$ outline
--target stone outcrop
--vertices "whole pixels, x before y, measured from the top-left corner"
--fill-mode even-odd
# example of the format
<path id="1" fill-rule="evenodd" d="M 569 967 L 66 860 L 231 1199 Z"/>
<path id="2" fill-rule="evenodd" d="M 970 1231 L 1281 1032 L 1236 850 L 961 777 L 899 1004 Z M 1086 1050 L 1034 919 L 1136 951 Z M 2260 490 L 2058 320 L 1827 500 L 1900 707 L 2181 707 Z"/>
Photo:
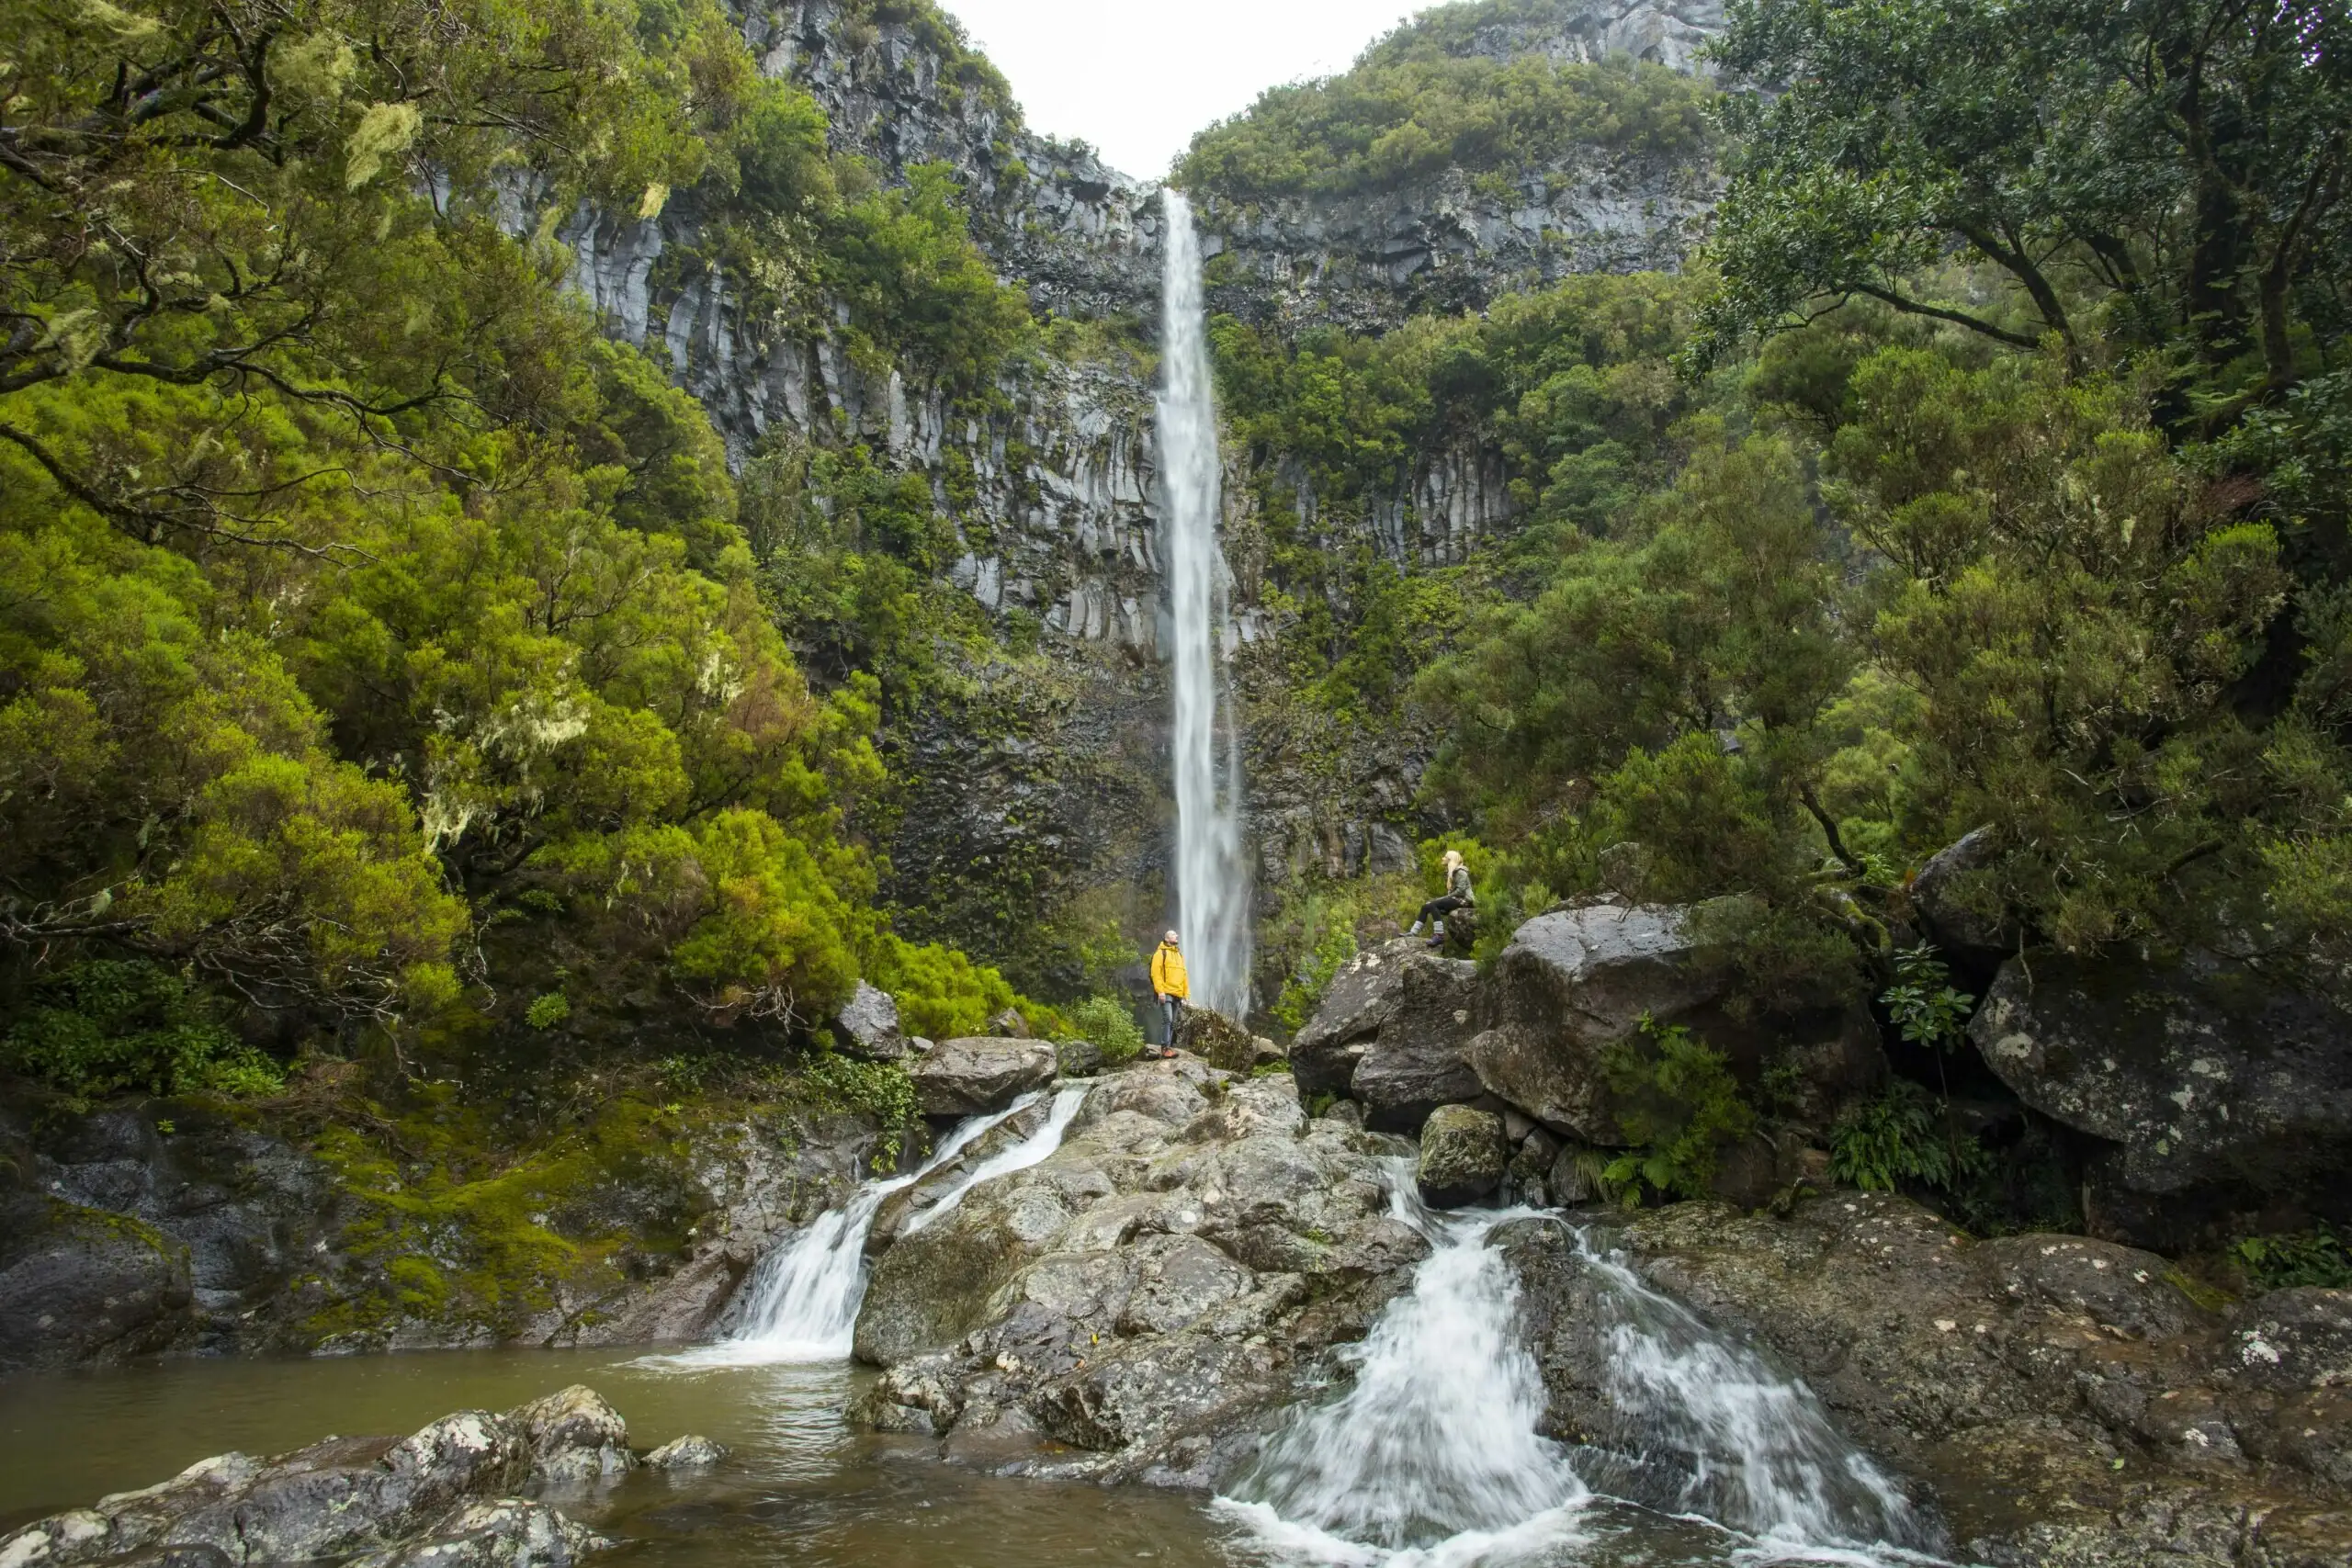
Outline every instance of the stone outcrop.
<path id="1" fill-rule="evenodd" d="M 1501 1188 L 1513 1156 L 1501 1116 L 1467 1106 L 1442 1106 L 1430 1114 L 1421 1131 L 1415 1180 L 1422 1201 L 1434 1208 L 1455 1208 L 1488 1197 Z"/>
<path id="2" fill-rule="evenodd" d="M 1436 956 L 1417 941 L 1401 939 L 1357 954 L 1337 973 L 1316 1013 L 1292 1043 L 1291 1058 L 1302 1094 L 1332 1094 L 1362 1104 L 1367 1126 L 1378 1131 L 1415 1134 L 1438 1106 L 1477 1100 L 1485 1091 L 1468 1056 L 1481 999 L 1475 964 Z"/>
<path id="3" fill-rule="evenodd" d="M 2100 1183 L 2155 1218 L 2164 1200 L 2218 1188 L 2290 1196 L 2335 1180 L 2352 1160 L 2352 1019 L 2325 999 L 2219 959 L 2194 955 L 2176 965 L 2038 953 L 2005 964 L 1970 1026 L 1970 1037 L 1989 1066 L 2031 1109 L 2115 1147 L 2096 1173 Z"/>
<path id="4" fill-rule="evenodd" d="M 1928 1490 L 1948 1522 L 1959 1560 L 1997 1564 L 2257 1563 L 2300 1567 L 2341 1563 L 2352 1550 L 2352 1516 L 2342 1509 L 2341 1478 L 2352 1446 L 2352 1402 L 2344 1395 L 2346 1295 L 2326 1291 L 2282 1292 L 2218 1312 L 2199 1303 L 2163 1258 L 2083 1237 L 2040 1235 L 1973 1242 L 1925 1210 L 1894 1196 L 1838 1192 L 1803 1203 L 1785 1220 L 1709 1203 L 1685 1203 L 1629 1218 L 1609 1238 L 1637 1273 L 1805 1379 L 1846 1431 Z M 1524 1320 L 1546 1380 L 1547 1431 L 1605 1450 L 1613 1439 L 1596 1302 L 1608 1284 L 1562 1226 L 1521 1226 L 1501 1237 L 1521 1281 Z"/>
<path id="5" fill-rule="evenodd" d="M 835 1017 L 833 1027 L 837 1048 L 845 1055 L 870 1062 L 903 1061 L 912 1049 L 903 1032 L 896 1002 L 888 993 L 861 978 L 850 1000 Z"/>
<path id="6" fill-rule="evenodd" d="M 879 1134 L 870 1119 L 733 1105 L 688 1124 L 560 1209 L 532 1220 L 568 1239 L 609 1248 L 612 1264 L 512 1281 L 540 1299 L 521 1310 L 453 1294 L 436 1309 L 414 1306 L 387 1272 L 401 1254 L 380 1245 L 382 1210 L 311 1148 L 216 1106 L 154 1101 L 38 1127 L 0 1111 L 0 1369 L 66 1366 L 164 1353 L 247 1354 L 531 1343 L 577 1346 L 699 1342 L 725 1331 L 739 1283 L 778 1237 L 839 1202 L 867 1171 Z M 442 1243 L 468 1260 L 477 1238 L 454 1231 Z"/>
<path id="7" fill-rule="evenodd" d="M 235 1452 L 199 1461 L 172 1481 L 34 1523 L 0 1540 L 0 1560 L 20 1568 L 90 1568 L 94 1565 L 162 1561 L 194 1568 L 240 1568 L 343 1559 L 378 1568 L 561 1568 L 614 1544 L 550 1506 L 516 1494 L 573 1492 L 638 1467 L 621 1416 L 591 1390 L 576 1386 L 503 1415 L 473 1410 L 446 1416 L 408 1438 L 334 1438 L 266 1461 Z M 724 1453 L 707 1439 L 686 1437 L 656 1452 L 662 1457 Z"/>
<path id="8" fill-rule="evenodd" d="M 886 1370 L 858 1411 L 881 1428 L 934 1436 L 947 1455 L 1032 1474 L 1206 1485 L 1250 1443 L 1255 1424 L 1289 1398 L 1327 1346 L 1358 1336 L 1427 1247 L 1418 1234 L 1389 1217 L 1385 1191 L 1394 1145 L 1336 1121 L 1307 1121 L 1289 1077 L 1235 1078 L 1182 1056 L 1139 1065 L 1093 1088 L 1059 1150 L 1039 1165 L 973 1191 L 950 1216 L 892 1245 L 878 1260 L 856 1329 L 857 1356 Z"/>
<path id="9" fill-rule="evenodd" d="M 1972 972 L 1990 975 L 2001 963 L 2018 953 L 2024 939 L 2019 924 L 1992 902 L 1991 891 L 1974 883 L 1999 860 L 1999 844 L 1992 829 L 1980 828 L 1930 858 L 1919 870 L 1907 889 L 1910 907 L 1923 933 L 1942 952 Z"/>
<path id="10" fill-rule="evenodd" d="M 1050 1084 L 1059 1068 L 1056 1048 L 1048 1042 L 1004 1037 L 977 1037 L 944 1041 L 914 1062 L 909 1069 L 922 1113 L 936 1118 L 963 1118 L 1004 1111 L 1022 1095 Z"/>
<path id="11" fill-rule="evenodd" d="M 1728 1057 L 1736 1070 L 1752 1082 L 1769 1063 L 1795 1068 L 1801 1119 L 1825 1126 L 1840 1103 L 1878 1088 L 1886 1072 L 1873 1021 L 1856 1005 L 1789 1019 L 1737 1016 L 1725 1006 L 1735 977 L 1731 965 L 1693 933 L 1694 911 L 1687 908 L 1598 902 L 1536 917 L 1521 926 L 1497 963 L 1485 1014 L 1489 1025 L 1470 1043 L 1468 1057 L 1484 1089 L 1564 1137 L 1603 1147 L 1624 1143 L 1603 1063 L 1610 1047 L 1638 1033 L 1645 1018 L 1661 1026 L 1685 1026 Z"/>

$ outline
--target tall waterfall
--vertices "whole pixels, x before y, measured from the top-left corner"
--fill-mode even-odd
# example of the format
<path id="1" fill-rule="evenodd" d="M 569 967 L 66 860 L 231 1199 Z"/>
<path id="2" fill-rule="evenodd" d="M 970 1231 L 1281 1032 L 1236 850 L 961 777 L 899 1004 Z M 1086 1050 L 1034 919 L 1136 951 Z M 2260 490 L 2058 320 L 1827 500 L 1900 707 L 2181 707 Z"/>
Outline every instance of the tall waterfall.
<path id="1" fill-rule="evenodd" d="M 1227 568 L 1220 551 L 1221 481 L 1199 242 L 1187 197 L 1171 188 L 1162 192 L 1166 231 L 1163 267 L 1163 384 L 1157 405 L 1163 503 L 1161 532 L 1172 615 L 1173 769 L 1178 820 L 1175 868 L 1179 916 L 1193 1002 L 1238 1020 L 1248 1010 L 1251 950 L 1250 872 L 1241 840 L 1241 761 L 1225 671 L 1230 628 Z"/>

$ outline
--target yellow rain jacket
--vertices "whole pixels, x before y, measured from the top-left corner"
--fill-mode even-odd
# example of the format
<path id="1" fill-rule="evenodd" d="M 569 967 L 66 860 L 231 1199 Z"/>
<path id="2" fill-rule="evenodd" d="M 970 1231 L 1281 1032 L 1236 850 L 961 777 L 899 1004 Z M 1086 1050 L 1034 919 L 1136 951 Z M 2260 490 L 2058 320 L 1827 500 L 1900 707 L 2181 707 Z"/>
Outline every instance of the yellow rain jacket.
<path id="1" fill-rule="evenodd" d="M 1151 983 L 1156 994 L 1188 1000 L 1188 976 L 1184 956 L 1177 947 L 1164 942 L 1155 951 L 1150 966 Z"/>

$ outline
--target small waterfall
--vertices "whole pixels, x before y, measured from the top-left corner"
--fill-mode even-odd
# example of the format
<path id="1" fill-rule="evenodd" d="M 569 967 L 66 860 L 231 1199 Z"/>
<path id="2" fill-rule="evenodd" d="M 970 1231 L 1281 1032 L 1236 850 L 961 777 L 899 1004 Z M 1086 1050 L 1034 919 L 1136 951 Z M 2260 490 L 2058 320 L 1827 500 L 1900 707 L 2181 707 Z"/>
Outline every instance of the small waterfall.
<path id="1" fill-rule="evenodd" d="M 1162 539 L 1170 595 L 1174 720 L 1171 745 L 1178 819 L 1175 874 L 1179 919 L 1194 1003 L 1238 1020 L 1248 1011 L 1251 950 L 1250 867 L 1241 849 L 1241 756 L 1224 676 L 1230 630 L 1227 568 L 1220 550 L 1221 482 L 1200 246 L 1187 197 L 1169 188 L 1162 192 L 1166 234 L 1163 266 L 1163 383 L 1157 412 L 1163 496 Z"/>
<path id="2" fill-rule="evenodd" d="M 1511 1541 L 1557 1543 L 1573 1532 L 1575 1506 L 1588 1495 L 1564 1449 L 1535 1432 L 1545 1402 L 1537 1368 L 1515 1337 L 1516 1287 L 1499 1255 L 1485 1244 L 1501 1215 L 1442 1218 L 1414 1204 L 1400 1215 L 1429 1235 L 1436 1249 L 1417 1269 L 1412 1291 L 1386 1308 L 1362 1348 L 1353 1385 L 1345 1395 L 1296 1419 L 1276 1435 L 1227 1507 L 1279 1551 L 1340 1562 L 1387 1561 L 1390 1553 L 1411 1552 L 1410 1562 L 1470 1562 Z M 1393 1191 L 1409 1192 L 1412 1178 L 1405 1173 Z"/>
<path id="3" fill-rule="evenodd" d="M 1698 1514 L 1781 1546 L 1928 1545 L 1935 1535 L 1888 1476 L 1837 1434 L 1813 1392 L 1774 1371 L 1755 1350 L 1723 1337 L 1680 1303 L 1653 1290 L 1620 1260 L 1594 1254 L 1582 1236 L 1578 1243 L 1605 1287 L 1598 1295 L 1609 1398 L 1620 1422 L 1605 1483 L 1671 1511 Z"/>
<path id="4" fill-rule="evenodd" d="M 950 1163 L 973 1143 L 1036 1103 L 1041 1096 L 1033 1092 L 1000 1113 L 966 1120 L 944 1137 L 916 1173 L 863 1184 L 844 1207 L 825 1213 L 785 1244 L 765 1254 L 745 1287 L 742 1325 L 729 1339 L 662 1360 L 666 1364 L 693 1366 L 814 1363 L 845 1360 L 851 1356 L 854 1326 L 868 1280 L 864 1245 L 886 1199 Z M 930 1212 L 930 1218 L 952 1209 L 981 1178 L 975 1173 Z M 1035 1136 L 987 1163 L 992 1165 L 1038 1142 Z M 1062 1115 L 1059 1128 L 1048 1122 L 1056 1145 L 1069 1117 Z M 1064 1090 L 1054 1110 L 1060 1116 L 1060 1100 L 1085 1091 Z"/>
<path id="5" fill-rule="evenodd" d="M 1083 1088 L 1070 1088 L 1058 1091 L 1046 1122 L 1034 1135 L 992 1156 L 948 1189 L 934 1203 L 909 1216 L 899 1235 L 911 1235 L 956 1209 L 971 1190 L 986 1182 L 1041 1163 L 1057 1149 L 1089 1091 Z"/>
<path id="6" fill-rule="evenodd" d="M 1489 1237 L 1498 1224 L 1539 1216 L 1528 1209 L 1437 1214 L 1418 1202 L 1408 1164 L 1399 1161 L 1390 1179 L 1395 1212 L 1433 1243 L 1408 1293 L 1388 1304 L 1358 1351 L 1351 1387 L 1332 1401 L 1295 1411 L 1217 1510 L 1244 1527 L 1267 1559 L 1357 1568 L 1469 1568 L 1475 1564 L 1576 1562 L 1595 1532 L 1593 1510 L 1613 1497 L 1711 1521 L 1748 1539 L 1729 1558 L 1741 1562 L 1833 1562 L 1861 1564 L 1932 1562 L 1913 1549 L 1932 1538 L 1890 1480 L 1831 1430 L 1815 1397 L 1642 1282 L 1622 1265 L 1584 1249 L 1596 1280 L 1611 1399 L 1623 1418 L 1621 1448 L 1575 1450 L 1537 1434 L 1547 1398 L 1535 1360 L 1518 1338 L 1516 1279 Z"/>

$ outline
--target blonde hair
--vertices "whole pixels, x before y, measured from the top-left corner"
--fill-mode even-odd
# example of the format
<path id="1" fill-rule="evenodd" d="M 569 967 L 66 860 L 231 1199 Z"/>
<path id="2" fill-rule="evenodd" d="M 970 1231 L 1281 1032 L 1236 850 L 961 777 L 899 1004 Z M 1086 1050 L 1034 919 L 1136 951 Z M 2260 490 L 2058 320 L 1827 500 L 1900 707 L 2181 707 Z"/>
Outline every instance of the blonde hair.
<path id="1" fill-rule="evenodd" d="M 1442 863 L 1445 869 L 1449 871 L 1466 863 L 1463 853 L 1459 850 L 1449 849 L 1443 852 Z"/>

